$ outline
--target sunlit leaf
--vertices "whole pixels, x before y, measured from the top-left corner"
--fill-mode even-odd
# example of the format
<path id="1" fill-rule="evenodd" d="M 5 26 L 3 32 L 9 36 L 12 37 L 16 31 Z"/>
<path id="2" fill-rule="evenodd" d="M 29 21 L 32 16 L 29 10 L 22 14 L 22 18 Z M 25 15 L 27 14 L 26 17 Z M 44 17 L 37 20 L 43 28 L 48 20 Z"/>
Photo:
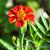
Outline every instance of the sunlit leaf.
<path id="1" fill-rule="evenodd" d="M 12 47 L 14 46 L 12 46 L 8 43 L 2 39 L 0 39 L 0 44 L 1 44 L 6 48 L 9 50 L 16 50 Z"/>
<path id="2" fill-rule="evenodd" d="M 38 32 L 36 27 L 35 26 L 31 24 L 31 25 L 33 29 L 39 37 L 42 38 L 42 35 Z M 32 38 L 33 36 L 33 34 L 31 33 L 33 33 L 32 30 L 32 29 L 30 29 Z"/>
<path id="3" fill-rule="evenodd" d="M 17 36 L 17 45 L 16 49 L 19 50 L 20 50 L 20 40 Z"/>
<path id="4" fill-rule="evenodd" d="M 44 17 L 43 11 L 40 11 L 40 15 L 42 19 L 43 23 L 45 26 L 48 31 L 48 25 L 46 19 Z"/>
<path id="5" fill-rule="evenodd" d="M 45 34 L 46 34 L 45 30 L 41 24 L 36 20 L 36 19 L 35 17 L 35 22 L 39 29 Z"/>
<path id="6" fill-rule="evenodd" d="M 29 41 L 27 39 L 26 42 L 25 50 L 29 50 Z"/>

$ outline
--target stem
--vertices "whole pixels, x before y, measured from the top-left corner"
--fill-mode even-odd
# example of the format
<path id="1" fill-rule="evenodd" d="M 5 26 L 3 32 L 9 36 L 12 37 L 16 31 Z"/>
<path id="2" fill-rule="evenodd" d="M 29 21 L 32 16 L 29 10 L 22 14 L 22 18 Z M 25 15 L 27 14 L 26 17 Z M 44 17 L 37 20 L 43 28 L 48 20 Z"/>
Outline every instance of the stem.
<path id="1" fill-rule="evenodd" d="M 21 30 L 21 28 L 19 32 L 20 42 L 21 46 L 21 50 L 24 50 L 23 46 L 24 38 L 24 34 Z"/>
<path id="2" fill-rule="evenodd" d="M 40 50 L 40 47 L 37 47 L 36 50 Z"/>
<path id="3" fill-rule="evenodd" d="M 24 33 L 22 33 L 22 39 L 21 44 L 22 50 L 24 50 L 23 47 L 24 35 Z"/>

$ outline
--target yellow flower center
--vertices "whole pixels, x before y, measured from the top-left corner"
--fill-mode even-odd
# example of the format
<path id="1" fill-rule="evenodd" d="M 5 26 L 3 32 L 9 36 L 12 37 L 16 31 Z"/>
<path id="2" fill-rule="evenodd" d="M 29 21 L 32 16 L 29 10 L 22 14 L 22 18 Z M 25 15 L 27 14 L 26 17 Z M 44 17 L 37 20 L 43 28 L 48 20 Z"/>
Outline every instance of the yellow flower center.
<path id="1" fill-rule="evenodd" d="M 19 12 L 18 11 L 18 16 L 21 18 L 25 16 L 25 14 L 22 8 L 21 8 Z"/>

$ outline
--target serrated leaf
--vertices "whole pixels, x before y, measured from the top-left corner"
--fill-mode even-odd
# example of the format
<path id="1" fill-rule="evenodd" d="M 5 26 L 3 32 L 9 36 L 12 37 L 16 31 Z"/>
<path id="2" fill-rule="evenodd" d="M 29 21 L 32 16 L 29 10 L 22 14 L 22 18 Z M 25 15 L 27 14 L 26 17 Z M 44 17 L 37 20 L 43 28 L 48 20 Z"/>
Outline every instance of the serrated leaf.
<path id="1" fill-rule="evenodd" d="M 36 27 L 35 26 L 31 24 L 30 28 L 32 26 L 33 29 L 40 38 L 42 38 L 42 35 L 38 32 Z M 29 31 L 31 31 L 31 35 L 33 38 L 32 30 Z"/>
<path id="2" fill-rule="evenodd" d="M 42 19 L 43 23 L 47 30 L 48 30 L 48 25 L 46 19 L 43 17 L 45 17 L 43 13 L 45 12 L 41 11 L 40 10 L 40 15 Z"/>
<path id="3" fill-rule="evenodd" d="M 49 31 L 50 29 L 50 18 L 49 20 Z"/>
<path id="4" fill-rule="evenodd" d="M 36 46 L 39 47 L 40 47 L 43 41 L 42 40 L 37 38 L 35 42 Z"/>
<path id="5" fill-rule="evenodd" d="M 42 35 L 38 32 L 35 33 L 42 39 Z"/>
<path id="6" fill-rule="evenodd" d="M 14 46 L 12 46 L 8 43 L 2 39 L 0 39 L 0 43 L 6 48 L 9 50 L 16 50 L 12 47 Z"/>
<path id="7" fill-rule="evenodd" d="M 25 50 L 29 50 L 29 47 L 28 49 L 29 45 L 29 41 L 27 39 L 26 42 Z"/>
<path id="8" fill-rule="evenodd" d="M 17 48 L 15 49 L 20 50 L 20 40 L 17 36 Z"/>
<path id="9" fill-rule="evenodd" d="M 41 24 L 36 20 L 36 19 L 35 17 L 35 22 L 39 29 L 45 34 L 46 34 L 45 30 Z"/>
<path id="10" fill-rule="evenodd" d="M 33 33 L 33 29 L 31 27 L 31 25 L 29 29 L 30 29 L 30 34 L 33 39 L 34 39 Z"/>

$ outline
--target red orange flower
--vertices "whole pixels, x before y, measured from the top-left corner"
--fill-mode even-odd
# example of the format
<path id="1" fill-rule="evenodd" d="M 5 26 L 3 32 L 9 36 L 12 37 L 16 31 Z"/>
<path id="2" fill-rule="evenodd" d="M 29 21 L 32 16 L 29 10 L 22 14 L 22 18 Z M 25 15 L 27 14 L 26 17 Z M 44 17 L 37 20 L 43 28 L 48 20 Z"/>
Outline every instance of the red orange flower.
<path id="1" fill-rule="evenodd" d="M 15 7 L 10 10 L 9 9 L 8 15 L 8 19 L 9 23 L 16 23 L 14 24 L 18 27 L 22 27 L 25 23 L 25 22 L 29 20 L 29 21 L 33 22 L 34 20 L 34 15 L 31 13 L 33 12 L 32 9 L 28 8 L 30 7 L 22 6 L 15 6 Z"/>

